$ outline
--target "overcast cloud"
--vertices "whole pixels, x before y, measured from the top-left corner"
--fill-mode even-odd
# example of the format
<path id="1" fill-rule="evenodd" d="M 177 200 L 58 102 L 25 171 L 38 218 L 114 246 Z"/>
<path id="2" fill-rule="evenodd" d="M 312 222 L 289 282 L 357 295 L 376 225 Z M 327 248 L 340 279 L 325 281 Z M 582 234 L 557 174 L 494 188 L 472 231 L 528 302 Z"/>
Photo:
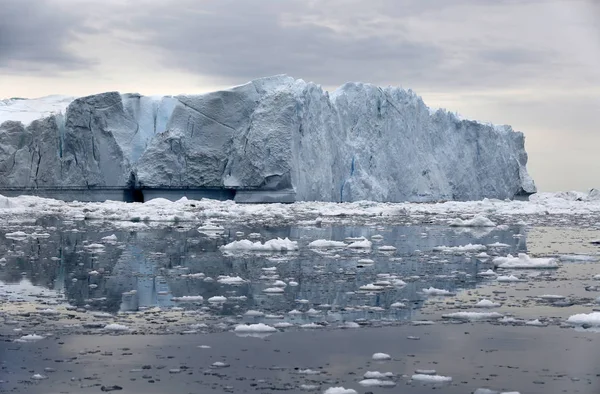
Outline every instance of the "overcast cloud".
<path id="1" fill-rule="evenodd" d="M 0 96 L 37 96 L 55 93 L 80 95 L 109 90 L 134 91 L 150 94 L 199 93 L 248 81 L 253 78 L 283 73 L 319 83 L 330 89 L 350 80 L 414 88 L 431 106 L 443 106 L 475 119 L 511 124 L 526 133 L 532 174 L 542 190 L 583 189 L 600 185 L 600 164 L 596 152 L 600 137 L 594 120 L 600 101 L 600 5 L 595 0 L 325 0 L 4 0 L 0 9 Z"/>

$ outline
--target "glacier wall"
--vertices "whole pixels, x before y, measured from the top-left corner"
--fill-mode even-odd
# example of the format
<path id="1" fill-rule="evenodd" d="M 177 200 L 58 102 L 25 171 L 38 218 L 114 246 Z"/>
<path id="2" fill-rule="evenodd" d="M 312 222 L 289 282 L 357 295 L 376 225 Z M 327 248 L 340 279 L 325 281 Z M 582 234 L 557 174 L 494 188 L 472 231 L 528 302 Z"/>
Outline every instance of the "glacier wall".
<path id="1" fill-rule="evenodd" d="M 486 197 L 507 198 L 536 192 L 535 186 L 526 169 L 527 157 L 524 147 L 524 135 L 506 126 L 494 126 L 463 120 L 443 110 L 432 112 L 414 92 L 392 87 L 382 88 L 370 84 L 348 83 L 330 94 L 317 85 L 284 75 L 255 80 L 230 89 L 206 94 L 153 97 L 113 92 L 75 99 L 64 112 L 25 124 L 11 120 L 0 123 L 0 188 L 88 187 L 105 188 L 235 189 L 248 201 L 346 201 L 369 200 L 394 202 L 407 201 L 472 200 Z"/>

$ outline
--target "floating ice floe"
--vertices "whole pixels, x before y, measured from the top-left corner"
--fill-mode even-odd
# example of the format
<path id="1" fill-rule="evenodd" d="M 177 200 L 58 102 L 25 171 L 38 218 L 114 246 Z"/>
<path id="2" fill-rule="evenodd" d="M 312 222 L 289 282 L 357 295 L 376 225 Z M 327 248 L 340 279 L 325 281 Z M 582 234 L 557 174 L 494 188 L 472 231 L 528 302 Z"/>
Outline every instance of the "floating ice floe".
<path id="1" fill-rule="evenodd" d="M 438 251 L 454 253 L 458 253 L 475 252 L 485 250 L 488 248 L 484 245 L 476 244 L 466 244 L 468 245 L 456 246 L 451 247 L 449 246 L 440 246 L 432 248 L 434 251 Z"/>
<path id="2" fill-rule="evenodd" d="M 378 249 L 379 251 L 388 252 L 397 250 L 397 248 L 393 246 L 389 245 L 385 245 L 378 247 Z"/>
<path id="3" fill-rule="evenodd" d="M 475 304 L 475 307 L 480 308 L 494 308 L 499 307 L 502 305 L 486 299 L 484 299 Z"/>
<path id="4" fill-rule="evenodd" d="M 14 342 L 27 343 L 40 341 L 40 340 L 44 339 L 44 337 L 39 335 L 34 334 L 30 334 L 21 337 L 18 339 L 14 340 Z"/>
<path id="5" fill-rule="evenodd" d="M 371 249 L 372 247 L 372 242 L 361 236 L 360 240 L 357 240 L 347 245 L 348 248 L 355 249 Z"/>
<path id="6" fill-rule="evenodd" d="M 198 295 L 199 296 L 188 296 L 176 297 L 172 297 L 171 300 L 177 302 L 203 302 L 204 298 L 203 297 Z"/>
<path id="7" fill-rule="evenodd" d="M 510 276 L 499 276 L 495 279 L 499 282 L 509 283 L 512 282 L 520 282 L 524 281 L 522 280 L 517 277 L 513 275 L 508 275 Z"/>
<path id="8" fill-rule="evenodd" d="M 358 382 L 361 386 L 368 387 L 392 387 L 396 385 L 396 383 L 392 381 L 388 380 L 374 379 L 365 379 Z"/>
<path id="9" fill-rule="evenodd" d="M 104 330 L 111 331 L 129 331 L 130 329 L 128 326 L 115 323 L 114 323 L 104 326 Z"/>
<path id="10" fill-rule="evenodd" d="M 430 287 L 426 289 L 422 289 L 422 293 L 433 296 L 453 296 L 456 294 L 447 290 L 434 288 L 435 287 Z"/>
<path id="11" fill-rule="evenodd" d="M 101 239 L 104 241 L 106 241 L 113 242 L 118 240 L 117 236 L 115 234 L 111 234 L 113 235 L 106 236 Z"/>
<path id="12" fill-rule="evenodd" d="M 413 380 L 418 381 L 426 383 L 445 383 L 450 382 L 452 381 L 452 377 L 438 375 L 416 374 L 415 374 L 411 376 L 412 381 Z"/>
<path id="13" fill-rule="evenodd" d="M 234 332 L 239 333 L 271 333 L 279 331 L 276 328 L 262 323 L 257 324 L 243 325 L 239 325 L 235 327 Z"/>
<path id="14" fill-rule="evenodd" d="M 328 388 L 324 393 L 325 394 L 357 394 L 357 391 L 352 389 L 347 389 L 343 387 L 330 387 L 332 388 Z"/>
<path id="15" fill-rule="evenodd" d="M 391 378 L 395 376 L 392 372 L 388 372 L 384 373 L 377 371 L 367 371 L 363 376 L 364 379 L 382 379 Z"/>
<path id="16" fill-rule="evenodd" d="M 391 356 L 389 354 L 383 353 L 376 353 L 372 355 L 372 359 L 378 361 L 382 361 L 391 360 Z"/>
<path id="17" fill-rule="evenodd" d="M 267 252 L 288 251 L 293 251 L 298 250 L 298 244 L 296 241 L 292 241 L 287 238 L 283 239 L 277 238 L 266 241 L 263 245 L 261 242 L 253 242 L 249 240 L 243 240 L 235 241 L 220 247 L 221 250 L 226 251 L 263 251 Z"/>
<path id="18" fill-rule="evenodd" d="M 578 314 L 570 316 L 567 320 L 568 323 L 579 326 L 587 325 L 595 327 L 600 327 L 600 312 L 594 312 L 587 314 Z"/>
<path id="19" fill-rule="evenodd" d="M 505 317 L 502 314 L 494 312 L 456 312 L 442 315 L 442 318 L 460 320 L 474 321 L 485 320 L 490 320 L 499 319 Z"/>
<path id="20" fill-rule="evenodd" d="M 238 276 L 234 277 L 230 276 L 220 276 L 217 278 L 217 282 L 221 284 L 232 285 L 240 285 L 246 283 L 246 280 L 245 280 Z"/>
<path id="21" fill-rule="evenodd" d="M 493 263 L 497 268 L 512 269 L 539 269 L 558 268 L 559 264 L 554 258 L 532 258 L 524 253 L 520 253 L 515 257 L 509 254 L 507 257 L 497 257 L 493 259 Z"/>
<path id="22" fill-rule="evenodd" d="M 320 249 L 335 248 L 346 247 L 346 243 L 338 241 L 327 240 L 323 239 L 319 239 L 311 242 L 308 245 L 309 248 Z"/>
<path id="23" fill-rule="evenodd" d="M 457 218 L 453 220 L 449 223 L 449 226 L 454 227 L 494 227 L 497 225 L 485 216 L 477 216 L 472 219 L 465 220 Z"/>

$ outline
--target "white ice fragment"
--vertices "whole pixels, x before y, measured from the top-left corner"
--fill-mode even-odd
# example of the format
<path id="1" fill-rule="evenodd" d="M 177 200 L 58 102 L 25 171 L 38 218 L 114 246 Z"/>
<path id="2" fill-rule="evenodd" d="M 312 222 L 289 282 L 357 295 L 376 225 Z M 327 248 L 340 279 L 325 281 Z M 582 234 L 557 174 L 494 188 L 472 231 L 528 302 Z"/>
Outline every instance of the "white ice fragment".
<path id="1" fill-rule="evenodd" d="M 214 297 L 210 297 L 208 300 L 209 303 L 223 303 L 227 301 L 227 297 L 221 296 L 212 296 Z"/>
<path id="2" fill-rule="evenodd" d="M 357 394 L 357 391 L 356 391 L 352 389 L 347 389 L 343 387 L 330 387 L 332 388 L 328 388 L 324 393 L 325 394 Z"/>
<path id="3" fill-rule="evenodd" d="M 355 249 L 371 249 L 372 245 L 372 242 L 363 237 L 360 238 L 362 239 L 352 242 L 351 244 L 347 245 L 348 248 Z"/>
<path id="4" fill-rule="evenodd" d="M 422 289 L 422 292 L 427 295 L 436 296 L 451 296 L 455 295 L 455 294 L 447 290 L 434 288 L 435 287 L 430 287 L 427 289 Z"/>
<path id="5" fill-rule="evenodd" d="M 264 251 L 268 252 L 285 251 L 293 251 L 298 250 L 298 244 L 296 241 L 292 241 L 287 238 L 283 239 L 277 238 L 267 241 L 263 244 L 260 242 L 254 242 L 247 240 L 234 241 L 226 245 L 220 247 L 221 250 L 226 251 L 242 251 L 246 250 L 251 251 Z"/>
<path id="6" fill-rule="evenodd" d="M 584 325 L 588 325 L 596 327 L 600 327 L 600 312 L 594 312 L 587 314 L 577 314 L 570 316 L 566 321 L 571 324 L 580 326 Z"/>
<path id="7" fill-rule="evenodd" d="M 477 216 L 472 219 L 464 220 L 457 218 L 453 220 L 449 224 L 449 226 L 456 227 L 494 227 L 497 225 L 485 216 Z"/>
<path id="8" fill-rule="evenodd" d="M 130 329 L 128 326 L 115 323 L 114 323 L 104 326 L 104 330 L 111 331 L 129 331 Z"/>
<path id="9" fill-rule="evenodd" d="M 366 379 L 359 381 L 359 385 L 366 387 L 392 387 L 396 385 L 396 383 L 392 381 L 387 380 L 375 379 Z"/>
<path id="10" fill-rule="evenodd" d="M 415 374 L 413 375 L 412 375 L 411 379 L 414 380 L 426 383 L 443 383 L 450 382 L 452 381 L 452 377 L 437 375 Z"/>
<path id="11" fill-rule="evenodd" d="M 346 244 L 344 242 L 327 240 L 323 239 L 319 239 L 311 242 L 308 245 L 309 248 L 318 249 L 337 248 L 342 247 L 346 247 Z"/>
<path id="12" fill-rule="evenodd" d="M 240 277 L 238 276 L 233 277 L 231 276 L 219 276 L 217 280 L 218 283 L 230 285 L 240 285 L 246 283 L 246 281 Z"/>
<path id="13" fill-rule="evenodd" d="M 503 317 L 503 315 L 499 313 L 495 312 L 456 312 L 442 315 L 443 318 L 459 320 L 475 321 L 482 320 L 488 320 L 499 319 Z"/>
<path id="14" fill-rule="evenodd" d="M 494 265 L 499 268 L 510 269 L 537 269 L 558 268 L 559 266 L 558 262 L 552 258 L 532 258 L 524 253 L 519 253 L 517 257 L 513 257 L 510 253 L 507 257 L 497 257 L 493 259 Z"/>
<path id="15" fill-rule="evenodd" d="M 275 294 L 285 293 L 283 292 L 286 291 L 282 288 L 280 287 L 270 287 L 272 288 L 267 288 L 263 290 L 264 293 Z"/>
<path id="16" fill-rule="evenodd" d="M 239 325 L 235 327 L 234 331 L 238 333 L 268 333 L 277 332 L 277 328 L 261 323 L 256 324 L 244 325 Z"/>
<path id="17" fill-rule="evenodd" d="M 391 356 L 389 354 L 383 353 L 376 353 L 372 355 L 372 359 L 378 361 L 380 361 L 391 360 Z"/>
<path id="18" fill-rule="evenodd" d="M 204 298 L 202 296 L 198 295 L 199 296 L 186 296 L 176 297 L 172 297 L 171 300 L 177 302 L 203 302 Z M 209 302 L 212 302 L 210 299 L 209 300 Z"/>
<path id="19" fill-rule="evenodd" d="M 476 244 L 466 244 L 468 245 L 454 246 L 453 247 L 447 246 L 440 246 L 432 248 L 434 251 L 438 251 L 454 253 L 461 253 L 481 251 L 487 249 L 486 245 Z"/>
<path id="20" fill-rule="evenodd" d="M 495 279 L 499 282 L 503 282 L 507 283 L 512 282 L 521 282 L 522 280 L 517 277 L 513 275 L 508 275 L 510 276 L 499 276 Z"/>
<path id="21" fill-rule="evenodd" d="M 499 307 L 502 305 L 501 304 L 493 302 L 493 301 L 485 299 L 482 300 L 475 304 L 475 307 L 480 308 L 494 308 Z"/>

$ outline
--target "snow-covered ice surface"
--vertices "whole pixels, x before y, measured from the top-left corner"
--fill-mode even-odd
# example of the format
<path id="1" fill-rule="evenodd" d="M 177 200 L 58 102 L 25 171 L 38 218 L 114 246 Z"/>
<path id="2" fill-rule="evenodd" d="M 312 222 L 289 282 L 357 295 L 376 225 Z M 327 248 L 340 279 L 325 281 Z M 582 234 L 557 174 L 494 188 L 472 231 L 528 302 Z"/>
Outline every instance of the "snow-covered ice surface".
<path id="1" fill-rule="evenodd" d="M 298 203 L 287 205 L 246 205 L 208 200 L 150 201 L 144 204 L 100 203 L 68 203 L 31 197 L 0 199 L 0 324 L 0 332 L 11 346 L 32 349 L 83 335 L 87 340 L 78 351 L 95 348 L 92 343 L 100 338 L 161 341 L 152 334 L 197 339 L 189 348 L 199 353 L 198 345 L 211 345 L 211 350 L 231 346 L 231 339 L 250 341 L 294 341 L 305 334 L 322 347 L 321 338 L 341 338 L 358 350 L 353 335 L 362 335 L 360 367 L 345 371 L 339 385 L 359 392 L 383 390 L 386 385 L 418 390 L 446 383 L 412 380 L 412 376 L 434 368 L 440 376 L 453 376 L 448 392 L 471 392 L 480 387 L 527 392 L 527 383 L 500 373 L 504 380 L 464 387 L 465 375 L 473 372 L 454 357 L 451 365 L 434 365 L 443 354 L 433 349 L 427 358 L 420 350 L 432 345 L 437 349 L 463 344 L 448 354 L 494 356 L 500 352 L 508 358 L 498 365 L 512 365 L 524 361 L 510 353 L 527 347 L 530 360 L 542 351 L 519 341 L 522 335 L 547 336 L 573 335 L 563 347 L 581 352 L 575 335 L 600 335 L 597 313 L 600 303 L 600 247 L 591 241 L 600 238 L 600 211 L 595 200 L 577 201 L 556 196 L 529 201 L 486 201 L 431 204 L 329 203 Z M 297 361 L 295 352 L 283 364 L 322 373 L 293 375 L 303 377 L 288 389 L 326 391 L 332 367 Z M 221 373 L 236 367 L 233 357 L 225 361 L 213 352 L 211 361 L 194 366 L 194 376 L 206 370 Z M 502 337 L 509 329 L 515 345 L 472 344 L 471 334 L 477 330 L 485 331 L 485 338 Z M 494 222 L 495 227 L 457 227 L 448 225 L 455 219 L 468 220 L 481 215 Z M 388 342 L 372 344 L 388 325 L 404 332 Z M 527 373 L 515 370 L 529 381 L 546 380 L 547 374 L 529 366 Z M 567 390 L 592 377 L 569 373 Z M 409 354 L 417 355 L 413 371 L 398 368 Z M 46 365 L 32 372 L 50 377 L 39 384 L 56 384 Z M 173 376 L 182 377 L 186 372 L 181 363 L 169 365 Z M 268 364 L 261 371 L 271 377 L 280 365 Z M 371 357 L 378 352 L 388 353 L 392 358 L 382 362 Z M 436 342 L 450 332 L 461 341 Z M 209 342 L 222 334 L 224 342 Z M 402 347 L 389 350 L 401 338 Z M 455 364 L 463 365 L 464 371 L 451 368 Z M 229 251 L 226 245 L 244 246 Z M 382 374 L 362 375 L 379 370 Z M 362 247 L 347 247 L 358 242 Z"/>

